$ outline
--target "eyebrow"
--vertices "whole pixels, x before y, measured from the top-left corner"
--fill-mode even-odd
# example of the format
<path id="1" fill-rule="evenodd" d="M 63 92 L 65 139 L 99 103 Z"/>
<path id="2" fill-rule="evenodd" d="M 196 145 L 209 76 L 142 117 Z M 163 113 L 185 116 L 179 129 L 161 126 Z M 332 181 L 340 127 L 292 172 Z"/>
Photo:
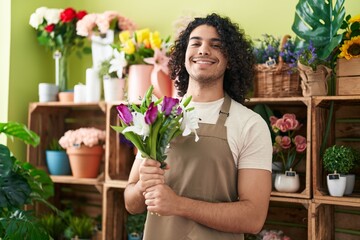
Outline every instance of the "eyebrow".
<path id="1" fill-rule="evenodd" d="M 222 41 L 218 38 L 211 38 L 210 41 L 213 42 L 220 42 Z M 197 36 L 193 36 L 195 37 L 191 37 L 190 40 L 202 40 L 202 38 Z"/>

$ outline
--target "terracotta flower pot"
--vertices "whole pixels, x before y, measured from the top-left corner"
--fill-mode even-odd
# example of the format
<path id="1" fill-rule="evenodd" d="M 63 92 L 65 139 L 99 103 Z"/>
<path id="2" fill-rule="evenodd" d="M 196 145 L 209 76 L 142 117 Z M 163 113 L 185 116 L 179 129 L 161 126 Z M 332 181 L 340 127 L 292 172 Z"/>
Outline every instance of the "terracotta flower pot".
<path id="1" fill-rule="evenodd" d="M 74 177 L 79 178 L 96 178 L 98 175 L 101 161 L 104 150 L 102 146 L 97 145 L 97 146 L 90 147 L 82 146 L 79 148 L 72 147 L 67 149 L 67 153 L 69 157 L 71 169 Z"/>
<path id="2" fill-rule="evenodd" d="M 131 102 L 139 102 L 144 96 L 151 84 L 151 74 L 154 67 L 151 65 L 140 64 L 138 65 L 131 65 L 129 69 L 128 80 L 128 101 Z"/>

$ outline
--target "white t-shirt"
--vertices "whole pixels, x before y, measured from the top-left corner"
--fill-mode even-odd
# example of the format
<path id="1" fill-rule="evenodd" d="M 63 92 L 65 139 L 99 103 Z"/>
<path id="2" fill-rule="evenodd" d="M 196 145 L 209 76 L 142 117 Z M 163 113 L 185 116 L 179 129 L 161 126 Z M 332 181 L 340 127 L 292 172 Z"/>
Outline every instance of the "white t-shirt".
<path id="1" fill-rule="evenodd" d="M 238 169 L 252 168 L 263 169 L 271 171 L 272 167 L 272 145 L 270 132 L 266 123 L 261 117 L 260 115 L 249 109 L 236 101 L 232 100 L 229 116 L 226 121 L 228 143 L 232 152 L 235 163 Z M 190 102 L 190 106 L 195 107 L 196 114 L 198 115 L 200 124 L 201 123 L 215 124 L 218 118 L 220 109 L 224 100 L 224 98 L 211 102 Z"/>

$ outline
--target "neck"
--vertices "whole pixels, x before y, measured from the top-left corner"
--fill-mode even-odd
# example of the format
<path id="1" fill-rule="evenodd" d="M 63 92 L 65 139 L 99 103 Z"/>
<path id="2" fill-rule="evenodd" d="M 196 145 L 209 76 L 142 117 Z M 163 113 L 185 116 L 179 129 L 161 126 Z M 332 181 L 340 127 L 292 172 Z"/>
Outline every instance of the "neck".
<path id="1" fill-rule="evenodd" d="M 192 95 L 192 101 L 197 102 L 208 102 L 215 101 L 224 97 L 223 81 L 218 81 L 215 83 L 210 85 L 206 85 L 206 86 L 195 81 L 190 80 L 188 88 L 187 93 L 188 96 Z"/>

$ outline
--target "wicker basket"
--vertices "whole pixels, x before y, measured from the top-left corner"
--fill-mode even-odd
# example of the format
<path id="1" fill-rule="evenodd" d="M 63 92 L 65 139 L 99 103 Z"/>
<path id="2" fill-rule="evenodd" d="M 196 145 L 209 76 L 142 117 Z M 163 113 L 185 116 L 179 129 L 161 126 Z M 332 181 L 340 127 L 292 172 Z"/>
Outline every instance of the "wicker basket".
<path id="1" fill-rule="evenodd" d="M 254 80 L 254 97 L 283 97 L 298 96 L 302 96 L 302 92 L 300 84 L 300 79 L 298 71 L 293 71 L 288 64 L 284 63 L 282 58 L 279 56 L 279 63 L 270 67 L 266 64 L 258 64 L 255 66 L 256 72 Z M 291 36 L 287 35 L 282 39 L 281 48 L 283 48 L 287 40 Z"/>

